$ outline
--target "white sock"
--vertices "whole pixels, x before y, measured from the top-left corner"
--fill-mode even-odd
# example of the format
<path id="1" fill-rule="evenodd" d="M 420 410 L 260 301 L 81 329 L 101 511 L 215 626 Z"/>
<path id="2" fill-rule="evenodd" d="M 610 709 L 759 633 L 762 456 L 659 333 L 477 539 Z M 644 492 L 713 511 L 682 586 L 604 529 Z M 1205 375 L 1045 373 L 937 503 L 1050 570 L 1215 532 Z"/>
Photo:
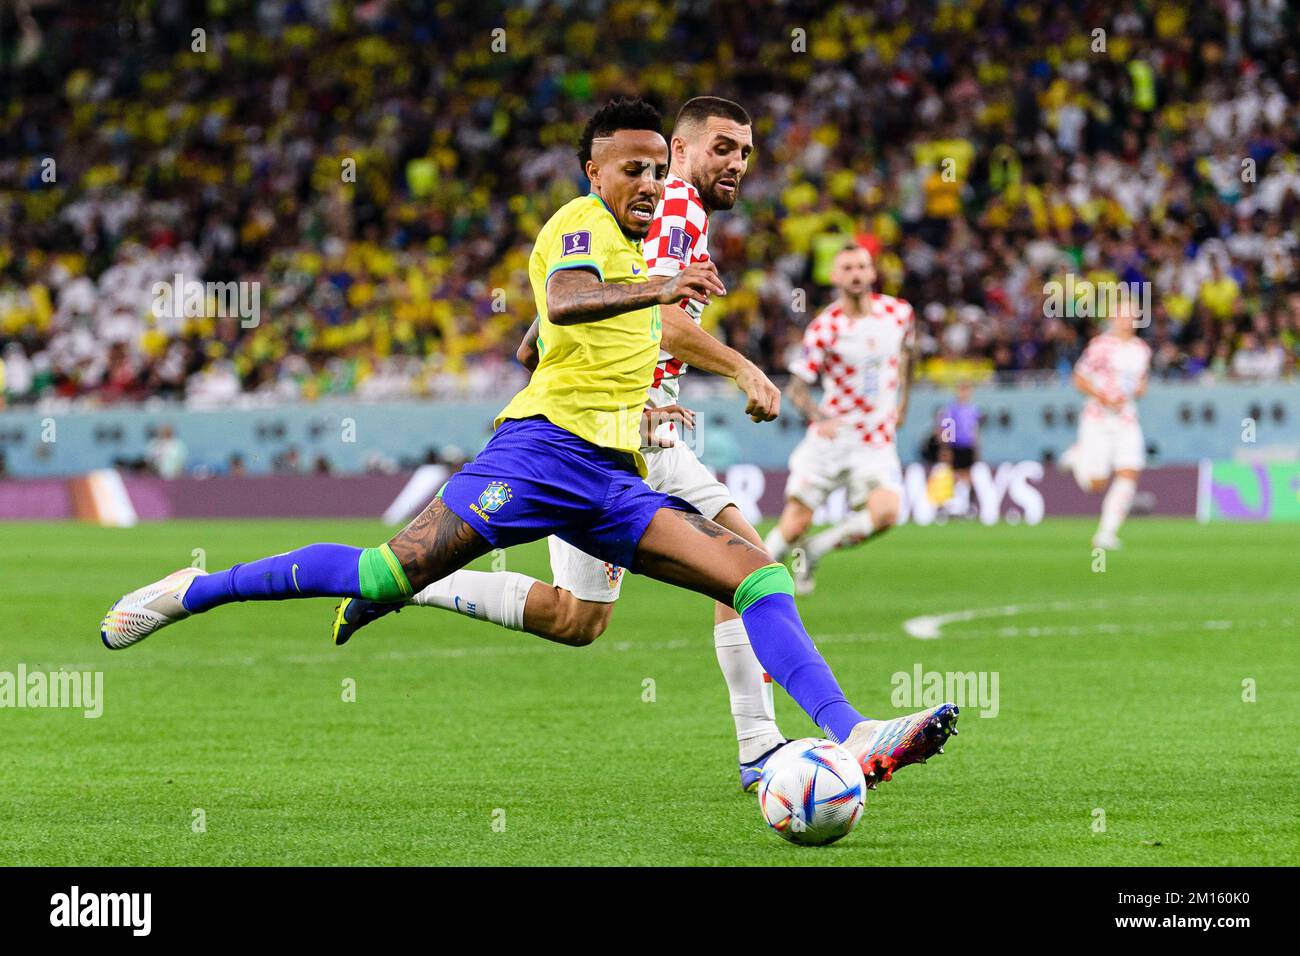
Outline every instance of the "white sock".
<path id="1" fill-rule="evenodd" d="M 741 762 L 751 762 L 784 740 L 775 722 L 772 683 L 752 649 L 741 619 L 733 619 L 716 624 L 714 629 L 715 651 L 729 691 L 732 714 L 734 718 Z"/>
<path id="2" fill-rule="evenodd" d="M 774 562 L 783 562 L 788 554 L 792 543 L 785 540 L 778 524 L 771 529 L 764 541 L 764 546 Z"/>
<path id="3" fill-rule="evenodd" d="M 1129 478 L 1117 476 L 1113 481 L 1103 500 L 1098 534 L 1105 536 L 1112 536 L 1116 534 L 1129 513 L 1136 491 L 1136 482 Z"/>
<path id="4" fill-rule="evenodd" d="M 428 586 L 414 596 L 411 602 L 417 605 L 442 608 L 494 623 L 513 630 L 523 630 L 524 609 L 528 594 L 536 579 L 515 572 L 484 572 L 460 570 Z"/>
<path id="5" fill-rule="evenodd" d="M 810 564 L 815 565 L 827 554 L 836 549 L 860 543 L 870 537 L 875 532 L 874 524 L 867 510 L 853 511 L 841 522 L 813 536 L 808 542 L 805 549 Z"/>

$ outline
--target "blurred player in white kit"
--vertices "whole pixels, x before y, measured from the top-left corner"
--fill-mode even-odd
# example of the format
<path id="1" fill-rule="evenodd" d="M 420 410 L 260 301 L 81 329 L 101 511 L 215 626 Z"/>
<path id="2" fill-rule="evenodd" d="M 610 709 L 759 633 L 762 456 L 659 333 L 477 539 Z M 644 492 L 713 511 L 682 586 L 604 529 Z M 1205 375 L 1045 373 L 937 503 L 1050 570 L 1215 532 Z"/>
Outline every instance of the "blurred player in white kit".
<path id="1" fill-rule="evenodd" d="M 1091 340 L 1075 367 L 1072 382 L 1087 398 L 1081 417 L 1076 442 L 1062 456 L 1061 465 L 1071 471 L 1082 490 L 1097 494 L 1105 492 L 1099 525 L 1091 543 L 1095 548 L 1114 549 L 1121 547 L 1118 532 L 1129 512 L 1146 459 L 1146 443 L 1138 420 L 1136 400 L 1146 392 L 1151 354 L 1150 347 L 1136 335 L 1132 313 L 1122 306 L 1111 320 L 1106 330 Z"/>
<path id="2" fill-rule="evenodd" d="M 790 367 L 792 377 L 786 396 L 810 422 L 807 435 L 790 457 L 785 509 L 764 543 L 775 560 L 781 560 L 795 548 L 794 573 L 797 594 L 812 593 L 816 566 L 831 551 L 860 544 L 892 527 L 898 519 L 902 497 L 902 471 L 894 439 L 906 409 L 910 361 L 914 337 L 913 309 L 906 301 L 871 291 L 876 278 L 872 255 L 855 244 L 840 251 L 833 262 L 831 280 L 838 296 L 806 328 L 800 356 Z M 816 511 L 838 487 L 847 487 L 850 511 L 843 521 L 804 540 Z M 823 402 L 816 404 L 808 388 L 821 380 Z"/>

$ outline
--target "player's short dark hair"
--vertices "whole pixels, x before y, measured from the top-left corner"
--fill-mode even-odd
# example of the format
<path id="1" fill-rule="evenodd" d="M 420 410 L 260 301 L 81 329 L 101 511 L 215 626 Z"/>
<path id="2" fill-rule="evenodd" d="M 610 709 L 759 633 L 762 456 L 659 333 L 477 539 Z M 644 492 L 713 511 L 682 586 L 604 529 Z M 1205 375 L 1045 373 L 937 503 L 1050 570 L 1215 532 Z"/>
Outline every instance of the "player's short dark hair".
<path id="1" fill-rule="evenodd" d="M 582 134 L 578 157 L 585 174 L 587 162 L 591 159 L 592 147 L 595 138 L 609 136 L 619 130 L 652 130 L 662 135 L 662 117 L 658 110 L 645 100 L 635 97 L 621 97 L 610 100 L 591 117 Z"/>
<path id="2" fill-rule="evenodd" d="M 712 117 L 722 117 L 743 126 L 752 126 L 752 121 L 748 113 L 737 103 L 720 97 L 710 96 L 700 96 L 688 100 L 680 109 L 677 115 L 674 128 L 675 132 L 683 127 L 700 124 Z"/>

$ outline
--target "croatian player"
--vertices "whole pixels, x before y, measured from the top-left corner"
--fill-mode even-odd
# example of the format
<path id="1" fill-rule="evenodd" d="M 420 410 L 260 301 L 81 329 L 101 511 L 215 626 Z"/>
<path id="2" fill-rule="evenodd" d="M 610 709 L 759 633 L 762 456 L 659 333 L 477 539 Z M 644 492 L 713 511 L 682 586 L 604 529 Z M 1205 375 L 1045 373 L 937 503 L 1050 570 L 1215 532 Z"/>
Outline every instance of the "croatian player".
<path id="1" fill-rule="evenodd" d="M 673 276 L 648 276 L 641 246 L 662 193 L 670 156 L 657 111 L 641 100 L 618 99 L 599 110 L 583 132 L 579 156 L 593 191 L 560 207 L 539 233 L 528 265 L 539 317 L 539 363 L 529 382 L 498 415 L 495 433 L 477 458 L 450 478 L 427 508 L 385 544 L 370 549 L 319 543 L 209 574 L 187 567 L 119 599 L 102 620 L 100 638 L 112 650 L 129 646 L 172 623 L 232 602 L 330 596 L 398 603 L 489 552 L 556 534 L 574 546 L 618 567 L 697 591 L 738 610 L 759 662 L 826 734 L 854 754 L 870 784 L 889 779 L 896 769 L 932 757 L 955 730 L 957 707 L 950 702 L 893 720 L 869 720 L 851 706 L 798 618 L 789 572 L 754 545 L 693 510 L 688 503 L 646 486 L 639 427 L 661 340 L 661 308 L 688 298 L 703 304 L 726 292 L 711 262 L 692 263 Z"/>
<path id="2" fill-rule="evenodd" d="M 871 253 L 855 244 L 840 251 L 833 261 L 831 281 L 839 296 L 806 327 L 800 357 L 790 365 L 789 399 L 811 423 L 806 436 L 790 457 L 785 509 L 764 543 L 775 560 L 781 561 L 797 545 L 802 549 L 794 560 L 796 593 L 807 594 L 814 590 L 814 570 L 825 556 L 836 549 L 859 545 L 895 525 L 901 507 L 902 475 L 894 437 L 906 409 L 910 352 L 913 344 L 913 312 L 908 302 L 871 291 L 876 275 Z M 839 523 L 803 541 L 817 509 L 840 487 L 847 488 L 850 511 Z M 809 388 L 820 380 L 824 394 L 820 406 L 813 400 Z"/>
<path id="3" fill-rule="evenodd" d="M 752 120 L 739 104 L 718 97 L 697 97 L 679 110 L 670 142 L 671 164 L 663 195 L 643 245 L 649 276 L 673 276 L 693 263 L 708 262 L 709 214 L 734 206 L 752 148 Z M 622 588 L 624 569 L 592 556 L 554 535 L 548 539 L 553 586 L 516 572 L 458 571 L 415 594 L 410 603 L 450 610 L 569 645 L 588 645 L 605 631 Z M 775 722 L 771 682 L 755 656 L 739 615 L 728 604 L 715 604 L 714 649 L 728 687 L 738 746 L 741 789 L 756 792 L 766 759 L 788 741 Z M 664 338 L 648 401 L 657 411 L 679 413 L 679 384 L 688 362 L 735 380 L 748 396 L 748 410 L 756 420 L 771 421 L 779 412 L 779 392 L 754 364 L 697 327 L 703 310 L 698 301 L 687 299 L 678 306 L 663 306 Z M 646 483 L 654 490 L 679 497 L 703 514 L 760 548 L 763 540 L 738 509 L 725 485 L 708 472 L 669 419 L 641 449 L 647 468 Z M 339 607 L 334 622 L 334 643 L 344 644 L 357 629 L 402 606 L 347 598 Z M 518 359 L 530 369 L 537 368 L 539 322 L 535 322 L 518 351 Z"/>
<path id="4" fill-rule="evenodd" d="M 1145 440 L 1138 420 L 1136 400 L 1145 394 L 1152 349 L 1136 335 L 1131 312 L 1122 305 L 1104 332 L 1092 338 L 1073 370 L 1073 385 L 1087 397 L 1080 419 L 1076 443 L 1063 454 L 1060 464 L 1071 471 L 1082 490 L 1097 494 L 1104 492 L 1099 526 L 1092 540 L 1092 547 L 1112 550 L 1122 546 L 1117 534 L 1131 507 L 1145 462 Z"/>

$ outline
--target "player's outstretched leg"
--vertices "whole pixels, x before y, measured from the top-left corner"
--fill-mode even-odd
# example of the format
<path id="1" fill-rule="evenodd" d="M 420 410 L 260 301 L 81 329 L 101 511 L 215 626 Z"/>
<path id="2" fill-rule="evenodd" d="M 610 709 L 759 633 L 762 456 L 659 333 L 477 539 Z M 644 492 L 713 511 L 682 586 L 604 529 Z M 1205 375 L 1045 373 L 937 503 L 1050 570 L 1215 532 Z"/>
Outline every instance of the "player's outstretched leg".
<path id="1" fill-rule="evenodd" d="M 702 516 L 664 508 L 657 511 L 638 545 L 634 570 L 663 581 L 703 593 L 734 607 L 741 614 L 756 656 L 773 679 L 780 684 L 828 737 L 845 745 L 861 763 L 869 785 L 888 778 L 896 768 L 923 761 L 939 751 L 955 727 L 956 707 L 950 704 L 927 713 L 920 730 L 909 730 L 911 723 L 898 726 L 900 721 L 870 721 L 849 704 L 829 667 L 811 641 L 795 608 L 792 579 L 784 566 L 770 562 L 768 554 Z M 941 718 L 932 727 L 929 717 Z"/>
<path id="2" fill-rule="evenodd" d="M 362 594 L 364 589 L 379 594 L 398 592 L 409 585 L 399 582 L 391 570 L 402 571 L 387 545 L 372 550 L 323 542 L 205 575 L 194 569 L 184 569 L 124 596 L 106 613 L 101 626 L 101 639 L 110 649 L 121 649 L 136 643 L 168 625 L 227 603 L 251 600 L 271 600 L 334 595 Z"/>
<path id="3" fill-rule="evenodd" d="M 130 646 L 168 625 L 227 603 L 252 600 L 281 600 L 323 596 L 362 597 L 384 603 L 399 603 L 427 584 L 454 571 L 490 550 L 490 544 L 437 499 L 384 546 L 363 549 L 339 544 L 315 544 L 207 575 L 188 568 L 122 597 L 106 614 L 101 625 L 101 639 L 111 650 Z"/>
<path id="4" fill-rule="evenodd" d="M 888 488 L 876 488 L 870 492 L 864 506 L 849 512 L 842 521 L 810 537 L 802 549 L 802 559 L 794 562 L 795 593 L 800 596 L 811 594 L 815 587 L 814 572 L 824 557 L 833 551 L 857 546 L 887 531 L 896 524 L 902 501 L 898 493 Z"/>

